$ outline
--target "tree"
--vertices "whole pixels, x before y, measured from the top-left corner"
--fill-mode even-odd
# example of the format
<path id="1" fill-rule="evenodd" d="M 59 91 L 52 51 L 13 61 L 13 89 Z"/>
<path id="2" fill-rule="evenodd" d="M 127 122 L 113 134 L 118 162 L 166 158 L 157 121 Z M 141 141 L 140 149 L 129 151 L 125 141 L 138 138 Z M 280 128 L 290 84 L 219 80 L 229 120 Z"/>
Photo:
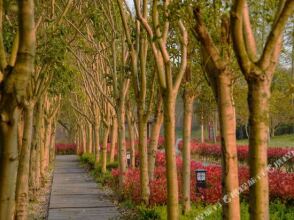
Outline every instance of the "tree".
<path id="1" fill-rule="evenodd" d="M 240 68 L 247 82 L 248 86 L 249 125 L 250 126 L 249 137 L 249 156 L 250 178 L 258 178 L 256 183 L 250 189 L 250 215 L 251 219 L 269 219 L 269 198 L 267 166 L 267 151 L 269 136 L 269 109 L 270 87 L 274 71 L 278 61 L 282 44 L 282 33 L 289 17 L 293 14 L 294 6 L 294 1 L 288 0 L 278 2 L 280 3 L 269 35 L 259 57 L 258 58 L 256 43 L 251 26 L 248 7 L 246 0 L 235 0 L 231 12 L 231 16 L 232 34 L 234 49 Z"/>
<path id="2" fill-rule="evenodd" d="M 7 220 L 14 219 L 15 203 L 15 190 L 17 177 L 18 161 L 17 132 L 17 126 L 21 107 L 23 103 L 23 98 L 26 97 L 26 87 L 34 68 L 35 46 L 35 33 L 34 10 L 34 0 L 29 0 L 27 1 L 18 1 L 19 41 L 18 46 L 14 47 L 12 52 L 11 58 L 16 58 L 15 63 L 11 62 L 7 64 L 3 42 L 3 37 L 1 37 L 0 50 L 1 58 L 0 56 L 1 63 L 0 67 L 2 78 L 0 109 L 1 118 L 0 135 L 0 202 L 0 220 Z M 3 1 L 0 1 L 0 23 L 1 34 L 2 36 L 3 12 Z"/>
<path id="3" fill-rule="evenodd" d="M 236 126 L 235 109 L 232 94 L 232 87 L 234 76 L 233 72 L 229 65 L 231 61 L 230 50 L 230 31 L 228 18 L 224 14 L 222 18 L 220 38 L 218 40 L 222 45 L 218 47 L 212 39 L 202 18 L 200 8 L 196 6 L 194 10 L 194 17 L 196 22 L 195 29 L 195 34 L 201 45 L 201 50 L 204 68 L 207 74 L 211 88 L 214 94 L 218 109 L 221 135 L 222 159 L 222 175 L 223 195 L 226 200 L 222 207 L 223 207 L 223 219 L 240 219 L 240 208 L 239 197 L 237 196 L 227 198 L 233 191 L 239 187 L 238 174 L 238 165 L 236 139 Z"/>
<path id="4" fill-rule="evenodd" d="M 132 83 L 134 91 L 135 99 L 137 106 L 137 112 L 139 136 L 140 169 L 141 193 L 142 200 L 145 204 L 149 204 L 149 198 L 150 194 L 149 183 L 148 160 L 147 139 L 147 126 L 153 102 L 155 87 L 154 88 L 155 80 L 155 75 L 154 71 L 148 74 L 147 68 L 148 42 L 145 33 L 141 29 L 141 25 L 139 21 L 137 21 L 136 28 L 136 40 L 135 45 L 132 41 L 131 35 L 131 31 L 127 23 L 127 18 L 123 8 L 123 0 L 118 0 L 118 4 L 120 11 L 122 22 L 125 32 L 127 42 L 129 49 L 131 61 Z M 143 11 L 142 15 L 146 20 L 148 11 L 148 6 L 147 1 L 143 1 L 141 5 L 141 0 L 135 0 L 134 2 L 137 8 Z M 147 103 L 147 90 L 149 90 L 149 103 Z M 148 79 L 148 75 L 152 82 L 148 85 L 147 81 Z M 137 67 L 139 64 L 139 68 Z"/>
<path id="5" fill-rule="evenodd" d="M 156 0 L 155 0 L 150 7 L 152 10 L 152 27 L 149 23 L 148 19 L 141 12 L 141 10 L 137 1 L 135 1 L 135 5 L 137 17 L 141 24 L 144 28 L 148 36 L 157 68 L 157 74 L 163 98 L 164 123 L 165 143 L 166 168 L 167 186 L 167 216 L 169 220 L 179 219 L 178 200 L 178 186 L 176 162 L 175 147 L 174 148 L 175 140 L 175 109 L 176 99 L 180 85 L 186 69 L 187 61 L 187 54 L 188 34 L 181 19 L 177 18 L 175 20 L 180 33 L 178 35 L 180 39 L 181 51 L 181 61 L 177 66 L 178 71 L 175 77 L 173 74 L 173 64 L 168 50 L 167 43 L 170 22 L 168 18 L 171 14 L 170 7 L 170 1 L 164 1 L 162 5 Z M 162 21 L 159 17 L 160 14 L 166 19 Z M 147 5 L 146 0 L 143 4 Z M 163 6 L 162 7 L 160 11 L 159 6 Z"/>

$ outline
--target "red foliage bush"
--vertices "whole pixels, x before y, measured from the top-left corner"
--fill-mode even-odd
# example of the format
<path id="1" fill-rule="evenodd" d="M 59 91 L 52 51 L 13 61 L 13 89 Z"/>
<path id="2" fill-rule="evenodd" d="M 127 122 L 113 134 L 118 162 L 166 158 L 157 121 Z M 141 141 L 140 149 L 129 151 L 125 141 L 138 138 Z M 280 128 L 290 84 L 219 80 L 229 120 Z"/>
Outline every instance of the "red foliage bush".
<path id="1" fill-rule="evenodd" d="M 207 203 L 214 203 L 220 200 L 222 195 L 221 176 L 222 171 L 220 165 L 213 165 L 205 166 L 201 163 L 193 161 L 191 163 L 191 197 L 192 201 L 201 201 Z M 270 198 L 273 199 L 278 198 L 282 200 L 294 200 L 294 187 L 292 187 L 294 179 L 294 173 L 286 173 L 278 170 L 269 171 Z M 150 197 L 150 205 L 156 205 L 165 204 L 167 196 L 166 186 L 165 165 L 165 157 L 164 153 L 157 153 L 156 158 L 155 178 L 150 183 L 151 196 Z M 124 195 L 136 202 L 140 203 L 140 176 L 139 169 L 129 169 L 126 173 L 126 180 L 123 191 Z M 196 189 L 195 169 L 206 169 L 207 173 L 207 188 Z M 249 177 L 249 171 L 247 167 L 243 166 L 239 168 L 239 179 L 240 185 L 248 181 Z M 181 175 L 182 161 L 180 157 L 177 157 L 178 176 L 179 184 L 179 194 L 181 198 L 181 181 L 182 177 Z M 111 172 L 117 184 L 119 172 L 117 168 Z M 248 190 L 241 194 L 241 196 L 246 198 L 248 195 Z"/>
<path id="2" fill-rule="evenodd" d="M 219 144 L 199 143 L 197 139 L 192 139 L 191 142 L 191 154 L 198 154 L 202 156 L 211 157 L 217 159 L 221 158 L 221 148 Z M 286 147 L 272 147 L 268 149 L 268 159 L 269 163 L 273 163 L 276 160 L 282 157 L 286 154 L 291 151 L 294 151 L 294 148 Z M 249 149 L 248 145 L 239 145 L 237 149 L 238 155 L 238 160 L 241 161 L 245 161 L 248 159 Z M 179 142 L 179 149 L 181 150 L 183 146 L 183 142 Z M 294 158 L 293 158 L 288 162 L 294 163 Z"/>
<path id="3" fill-rule="evenodd" d="M 73 154 L 75 153 L 77 148 L 76 144 L 69 144 L 57 143 L 55 146 L 55 150 L 57 154 Z"/>

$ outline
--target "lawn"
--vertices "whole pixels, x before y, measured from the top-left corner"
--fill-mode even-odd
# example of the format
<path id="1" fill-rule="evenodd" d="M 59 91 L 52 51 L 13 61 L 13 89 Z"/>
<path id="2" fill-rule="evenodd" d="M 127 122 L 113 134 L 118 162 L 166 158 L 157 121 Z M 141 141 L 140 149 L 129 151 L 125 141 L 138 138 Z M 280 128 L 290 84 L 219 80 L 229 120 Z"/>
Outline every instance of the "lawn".
<path id="1" fill-rule="evenodd" d="M 205 212 L 209 212 L 212 213 L 204 218 L 206 220 L 212 220 L 221 219 L 221 208 L 214 210 L 211 205 L 207 205 L 207 206 L 199 204 L 193 204 L 192 209 L 188 215 L 184 216 L 180 216 L 180 220 L 187 220 L 196 219 L 200 215 Z M 288 206 L 284 204 L 279 201 L 274 201 L 276 202 L 271 202 L 270 207 L 270 220 L 292 220 L 293 218 L 294 209 L 293 206 Z M 139 208 L 139 218 L 143 220 L 147 219 L 166 220 L 167 213 L 166 212 L 166 206 L 158 206 L 149 209 Z M 248 210 L 249 208 L 248 203 L 242 202 L 241 205 L 241 220 L 249 220 L 249 214 Z"/>
<path id="2" fill-rule="evenodd" d="M 272 147 L 294 147 L 294 134 L 287 134 L 289 135 L 284 135 L 272 137 L 270 140 L 269 146 Z M 200 140 L 201 136 L 201 133 L 199 129 L 197 130 L 192 130 L 192 132 L 191 137 Z M 242 145 L 248 145 L 248 139 L 244 139 L 240 140 L 237 140 L 237 144 Z M 178 138 L 182 138 L 182 131 L 181 129 L 177 129 L 176 132 Z"/>
<path id="3" fill-rule="evenodd" d="M 290 134 L 292 135 L 285 135 L 272 137 L 270 140 L 269 146 L 272 147 L 294 147 L 294 134 Z M 237 143 L 241 145 L 247 145 L 248 143 L 248 139 L 244 139 L 242 140 L 238 140 Z"/>

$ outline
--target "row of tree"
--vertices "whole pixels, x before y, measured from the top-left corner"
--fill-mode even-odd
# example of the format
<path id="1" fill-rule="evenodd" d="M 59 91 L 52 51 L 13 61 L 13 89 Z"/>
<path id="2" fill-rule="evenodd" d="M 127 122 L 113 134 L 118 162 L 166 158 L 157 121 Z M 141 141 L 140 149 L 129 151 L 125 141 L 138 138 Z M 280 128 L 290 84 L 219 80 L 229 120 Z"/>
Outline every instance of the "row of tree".
<path id="1" fill-rule="evenodd" d="M 41 180 L 54 156 L 55 129 L 58 121 L 66 129 L 77 144 L 79 153 L 94 153 L 96 164 L 102 164 L 102 172 L 106 172 L 107 163 L 114 161 L 116 150 L 120 168 L 119 185 L 123 189 L 127 167 L 126 158 L 126 123 L 130 141 L 131 166 L 135 167 L 135 154 L 139 151 L 141 199 L 143 203 L 148 204 L 150 195 L 149 181 L 154 178 L 155 159 L 160 131 L 163 123 L 165 141 L 168 219 L 179 219 L 179 199 L 175 141 L 175 111 L 178 93 L 182 93 L 184 114 L 183 127 L 183 213 L 190 211 L 190 145 L 193 104 L 196 99 L 199 104 L 200 121 L 215 121 L 215 108 L 218 114 L 221 142 L 223 153 L 222 161 L 223 173 L 223 196 L 228 195 L 238 188 L 238 164 L 236 152 L 236 124 L 235 101 L 240 121 L 246 125 L 249 111 L 250 167 L 250 176 L 255 177 L 266 169 L 267 163 L 266 149 L 269 137 L 270 87 L 272 83 L 279 89 L 291 94 L 280 82 L 281 77 L 275 78 L 273 74 L 279 62 L 279 56 L 282 49 L 287 52 L 291 43 L 283 44 L 282 34 L 288 19 L 293 14 L 294 4 L 292 0 L 275 1 L 263 0 L 264 14 L 260 14 L 260 4 L 252 1 L 235 0 L 232 5 L 225 1 L 161 1 L 133 0 L 134 8 L 130 8 L 124 0 L 60 1 L 56 0 L 46 1 L 10 1 L 0 0 L 0 33 L 1 100 L 0 109 L 1 120 L 0 133 L 0 219 L 27 219 L 28 190 L 30 185 L 33 193 L 39 189 Z M 250 214 L 252 219 L 269 219 L 268 179 L 266 174 L 250 190 Z M 223 204 L 223 219 L 240 219 L 239 197 L 235 196 L 230 203 Z M 150 140 L 146 139 L 151 118 L 152 124 Z M 244 92 L 248 94 L 248 111 L 244 102 Z M 284 100 L 282 94 L 276 93 L 277 100 Z M 277 104 L 272 104 L 274 109 L 279 109 Z M 272 116 L 273 125 L 277 117 Z M 109 156 L 107 149 L 110 138 Z M 58 119 L 60 104 L 62 110 Z M 286 64 L 280 71 L 285 72 Z"/>
<path id="2" fill-rule="evenodd" d="M 59 8 L 60 12 L 55 12 L 55 6 L 51 8 L 51 2 L 30 0 L 26 1 L 6 1 L 0 0 L 0 57 L 1 91 L 0 112 L 1 116 L 0 137 L 0 220 L 28 219 L 28 206 L 30 200 L 35 200 L 39 189 L 44 186 L 50 164 L 54 160 L 55 150 L 55 137 L 57 122 L 61 104 L 61 96 L 64 86 L 59 85 L 56 81 L 61 81 L 58 77 L 58 73 L 63 67 L 62 63 L 65 47 L 60 46 L 62 41 L 62 22 L 73 1 L 69 1 L 66 5 Z"/>
<path id="3" fill-rule="evenodd" d="M 219 117 L 221 141 L 223 152 L 222 164 L 223 170 L 223 195 L 230 195 L 239 187 L 236 141 L 236 125 L 235 102 L 232 95 L 234 86 L 239 93 L 248 92 L 250 159 L 250 177 L 255 178 L 267 168 L 267 148 L 269 137 L 270 89 L 283 44 L 282 35 L 288 19 L 293 13 L 293 1 L 274 2 L 269 0 L 263 3 L 269 7 L 269 14 L 261 18 L 264 26 L 251 22 L 247 1 L 234 1 L 232 6 L 225 2 L 219 1 L 208 2 L 204 1 L 195 2 L 191 1 L 134 1 L 134 11 L 123 1 L 94 1 L 89 17 L 90 21 L 79 31 L 83 38 L 83 49 L 78 45 L 71 45 L 69 49 L 79 67 L 80 87 L 83 92 L 72 94 L 71 104 L 75 110 L 79 126 L 76 130 L 78 143 L 82 146 L 89 146 L 93 138 L 95 149 L 85 148 L 86 152 L 95 152 L 97 164 L 101 150 L 103 170 L 106 171 L 107 137 L 111 126 L 111 159 L 114 151 L 116 134 L 118 134 L 118 156 L 120 172 L 120 187 L 123 188 L 126 167 L 125 118 L 127 119 L 131 143 L 131 153 L 133 159 L 136 149 L 134 145 L 135 135 L 138 140 L 138 149 L 140 157 L 141 198 L 143 203 L 148 204 L 150 194 L 149 183 L 153 176 L 156 142 L 163 116 L 165 142 L 168 219 L 179 219 L 178 183 L 175 146 L 175 111 L 177 96 L 180 91 L 183 95 L 184 109 L 183 132 L 183 210 L 185 214 L 190 208 L 190 154 L 191 122 L 194 100 L 198 97 L 204 99 L 203 104 L 207 103 L 203 84 L 206 80 L 211 87 Z M 250 214 L 252 219 L 269 219 L 268 177 L 264 175 L 250 190 Z M 239 196 L 233 196 L 229 203 L 223 203 L 223 219 L 240 219 Z M 152 128 L 152 135 L 150 145 L 147 141 L 147 125 L 151 115 L 154 115 L 155 122 Z M 244 74 L 248 90 L 241 87 L 239 71 Z M 83 133 L 86 126 L 88 130 L 88 145 Z M 242 101 L 239 105 L 240 109 L 246 109 L 246 104 Z M 253 12 L 258 12 L 259 8 L 252 3 Z M 99 141 L 98 129 L 102 135 L 104 141 Z M 213 7 L 214 16 L 209 16 Z M 91 138 L 93 129 L 96 136 Z M 96 124 L 104 125 L 99 129 Z M 159 115 L 162 106 L 163 115 Z M 261 34 L 262 38 L 253 34 Z M 247 119 L 242 121 L 247 124 Z"/>

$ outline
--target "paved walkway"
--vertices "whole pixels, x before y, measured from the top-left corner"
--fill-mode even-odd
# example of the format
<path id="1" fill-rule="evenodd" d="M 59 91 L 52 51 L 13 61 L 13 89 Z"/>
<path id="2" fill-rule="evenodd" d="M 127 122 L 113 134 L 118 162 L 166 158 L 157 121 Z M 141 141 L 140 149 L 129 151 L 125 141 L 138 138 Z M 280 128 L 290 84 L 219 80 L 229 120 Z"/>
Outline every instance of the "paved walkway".
<path id="1" fill-rule="evenodd" d="M 56 159 L 55 166 L 52 189 L 49 208 L 49 220 L 98 220 L 119 219 L 119 213 L 114 204 L 110 201 L 105 192 L 99 188 L 92 178 L 88 175 L 85 169 L 81 168 L 77 156 L 71 155 L 64 156 L 57 156 Z"/>

